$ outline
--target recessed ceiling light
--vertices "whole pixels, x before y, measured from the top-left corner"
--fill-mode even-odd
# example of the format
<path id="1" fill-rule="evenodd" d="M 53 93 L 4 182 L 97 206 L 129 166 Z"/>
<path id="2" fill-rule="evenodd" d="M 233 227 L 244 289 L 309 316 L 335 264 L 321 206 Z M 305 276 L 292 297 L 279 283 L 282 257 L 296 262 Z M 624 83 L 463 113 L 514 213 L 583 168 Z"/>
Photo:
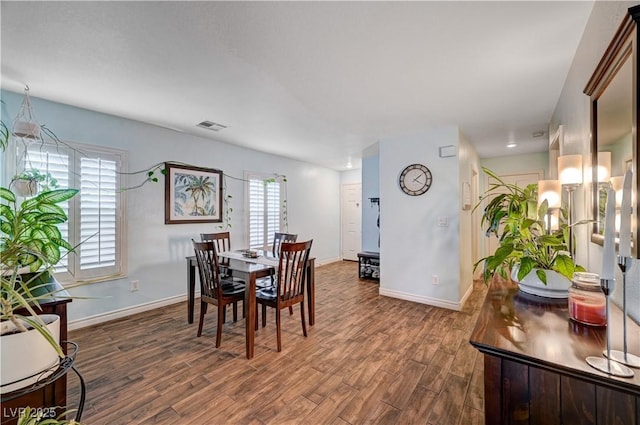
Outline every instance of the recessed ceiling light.
<path id="1" fill-rule="evenodd" d="M 517 146 L 518 145 L 514 142 L 512 142 L 508 144 L 505 146 L 508 148 L 513 148 Z"/>

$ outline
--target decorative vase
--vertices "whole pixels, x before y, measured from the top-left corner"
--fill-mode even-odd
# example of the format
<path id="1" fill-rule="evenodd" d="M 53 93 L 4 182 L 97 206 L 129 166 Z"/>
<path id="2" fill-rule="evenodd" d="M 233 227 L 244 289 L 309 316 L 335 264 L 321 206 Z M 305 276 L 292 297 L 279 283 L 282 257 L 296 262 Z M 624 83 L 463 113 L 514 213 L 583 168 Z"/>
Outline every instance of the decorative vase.
<path id="1" fill-rule="evenodd" d="M 12 322 L 2 322 L 3 334 L 0 338 L 0 393 L 5 394 L 30 385 L 52 374 L 56 369 L 60 359 L 54 348 L 50 344 L 37 330 L 31 329 L 26 332 L 19 332 Z M 46 314 L 38 316 L 47 324 L 47 328 L 55 340 L 59 345 L 60 325 L 60 317 L 56 315 Z"/>
<path id="2" fill-rule="evenodd" d="M 529 273 L 518 283 L 517 276 L 519 267 L 515 266 L 511 274 L 511 279 L 518 284 L 520 291 L 533 295 L 549 298 L 568 298 L 569 290 L 572 284 L 570 280 L 561 274 L 551 270 L 545 270 L 547 281 L 546 285 L 539 279 L 536 273 L 537 269 L 534 269 Z"/>

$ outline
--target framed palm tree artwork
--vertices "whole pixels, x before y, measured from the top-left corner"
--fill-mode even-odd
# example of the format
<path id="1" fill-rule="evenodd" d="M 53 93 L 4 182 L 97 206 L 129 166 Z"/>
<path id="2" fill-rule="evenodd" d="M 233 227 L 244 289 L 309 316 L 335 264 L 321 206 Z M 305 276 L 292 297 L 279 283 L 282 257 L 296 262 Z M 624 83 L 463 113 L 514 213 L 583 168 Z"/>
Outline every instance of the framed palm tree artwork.
<path id="1" fill-rule="evenodd" d="M 222 189 L 222 170 L 203 168 L 170 163 L 165 163 L 165 224 L 199 223 L 208 222 L 222 222 L 222 202 L 223 198 Z"/>

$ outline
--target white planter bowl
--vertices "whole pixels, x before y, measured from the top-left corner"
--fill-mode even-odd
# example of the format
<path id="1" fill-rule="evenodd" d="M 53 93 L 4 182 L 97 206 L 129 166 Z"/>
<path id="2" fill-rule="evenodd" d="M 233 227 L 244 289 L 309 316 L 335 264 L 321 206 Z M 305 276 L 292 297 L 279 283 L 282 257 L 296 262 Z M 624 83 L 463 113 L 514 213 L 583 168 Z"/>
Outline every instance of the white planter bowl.
<path id="1" fill-rule="evenodd" d="M 539 280 L 535 268 L 523 278 L 522 281 L 518 282 L 517 275 L 519 269 L 516 265 L 513 270 L 511 275 L 511 279 L 518 284 L 520 291 L 534 295 L 549 298 L 568 298 L 568 291 L 572 284 L 571 281 L 564 276 L 552 270 L 545 270 L 547 279 L 547 283 L 546 285 L 541 281 Z"/>
<path id="2" fill-rule="evenodd" d="M 43 336 L 36 330 L 32 329 L 26 332 L 19 332 L 0 336 L 0 380 L 1 388 L 0 393 L 4 394 L 30 385 L 54 372 L 59 361 L 59 357 L 55 350 Z M 46 315 L 39 315 L 44 321 L 57 343 L 59 343 L 60 327 L 60 317 L 56 315 Z M 4 326 L 15 329 L 15 324 L 2 322 Z M 5 384 L 21 380 L 21 381 L 10 385 Z M 32 375 L 37 375 L 30 378 L 20 380 Z"/>

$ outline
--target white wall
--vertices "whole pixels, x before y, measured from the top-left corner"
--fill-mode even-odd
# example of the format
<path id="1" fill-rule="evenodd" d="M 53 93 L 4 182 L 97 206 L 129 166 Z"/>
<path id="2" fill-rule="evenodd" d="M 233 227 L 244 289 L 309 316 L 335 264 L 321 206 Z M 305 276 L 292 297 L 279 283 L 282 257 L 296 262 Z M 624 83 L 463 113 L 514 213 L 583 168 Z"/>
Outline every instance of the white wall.
<path id="1" fill-rule="evenodd" d="M 548 177 L 549 160 L 549 156 L 548 152 L 526 154 L 504 157 L 484 158 L 480 160 L 481 166 L 489 169 L 500 175 L 514 173 L 525 173 L 529 171 L 535 171 L 544 170 L 545 176 Z M 482 173 L 480 181 L 483 186 L 486 181 L 486 175 Z"/>
<path id="2" fill-rule="evenodd" d="M 339 172 L 307 163 L 267 154 L 134 121 L 31 97 L 37 119 L 55 132 L 62 140 L 117 148 L 129 151 L 129 171 L 144 169 L 157 162 L 178 161 L 205 167 L 219 168 L 229 175 L 241 178 L 245 170 L 287 175 L 289 230 L 298 234 L 300 240 L 314 238 L 312 252 L 321 264 L 340 258 L 340 188 L 341 176 Z M 148 184 L 141 188 L 127 192 L 128 212 L 127 216 L 129 273 L 127 278 L 71 289 L 72 295 L 85 295 L 101 297 L 93 300 L 74 300 L 69 307 L 69 318 L 71 322 L 97 315 L 110 313 L 168 299 L 174 300 L 186 294 L 186 269 L 184 257 L 192 254 L 191 238 L 197 238 L 200 232 L 217 231 L 217 224 L 164 225 L 164 183 Z M 233 196 L 233 207 L 231 235 L 234 248 L 245 246 L 244 184 L 240 181 L 227 179 L 228 189 Z M 7 106 L 2 108 L 3 119 L 10 123 L 18 111 L 22 98 L 21 94 L 3 91 L 2 98 Z M 129 292 L 129 282 L 132 278 L 140 281 L 140 292 Z"/>
<path id="3" fill-rule="evenodd" d="M 363 201 L 362 216 L 362 251 L 380 252 L 379 241 L 380 232 L 377 223 L 379 212 L 378 206 L 371 204 L 369 198 L 380 198 L 379 177 L 380 170 L 379 167 L 379 154 L 376 150 L 375 154 L 363 157 L 362 162 L 362 197 Z M 385 202 L 382 198 L 379 203 Z"/>
<path id="4" fill-rule="evenodd" d="M 590 182 L 590 121 L 590 100 L 583 92 L 586 85 L 628 9 L 630 7 L 638 4 L 638 2 L 617 2 L 596 2 L 577 51 L 552 118 L 550 132 L 553 133 L 560 125 L 564 125 L 564 142 L 560 152 L 564 154 L 582 154 L 586 181 Z M 581 226 L 577 229 L 576 260 L 586 266 L 588 270 L 596 273 L 600 273 L 602 250 L 600 246 L 590 242 L 590 226 Z M 578 217 L 592 218 L 591 207 L 591 183 L 586 183 L 576 192 L 575 203 L 575 212 Z M 640 285 L 628 285 L 628 304 L 630 313 L 636 320 L 640 320 Z M 636 260 L 629 274 L 630 282 L 640 281 L 640 262 Z M 618 284 L 613 296 L 617 303 L 621 303 L 621 275 L 617 269 L 616 280 Z"/>
<path id="5" fill-rule="evenodd" d="M 362 179 L 362 169 L 353 169 L 351 170 L 341 171 L 340 176 L 341 184 L 354 184 L 361 183 Z"/>
<path id="6" fill-rule="evenodd" d="M 440 158 L 438 147 L 452 144 L 457 151 L 459 143 L 458 127 L 443 127 L 420 135 L 381 140 L 379 152 L 379 176 L 381 207 L 381 245 L 380 249 L 381 267 L 380 294 L 455 309 L 459 309 L 459 281 L 460 277 L 459 244 L 459 193 L 458 156 Z M 422 163 L 429 168 L 433 176 L 433 183 L 429 191 L 421 196 L 408 196 L 399 189 L 398 177 L 403 168 L 414 163 Z M 438 275 L 440 282 L 439 286 L 432 284 L 432 275 Z M 448 219 L 448 227 L 442 227 L 438 224 L 440 219 Z"/>

